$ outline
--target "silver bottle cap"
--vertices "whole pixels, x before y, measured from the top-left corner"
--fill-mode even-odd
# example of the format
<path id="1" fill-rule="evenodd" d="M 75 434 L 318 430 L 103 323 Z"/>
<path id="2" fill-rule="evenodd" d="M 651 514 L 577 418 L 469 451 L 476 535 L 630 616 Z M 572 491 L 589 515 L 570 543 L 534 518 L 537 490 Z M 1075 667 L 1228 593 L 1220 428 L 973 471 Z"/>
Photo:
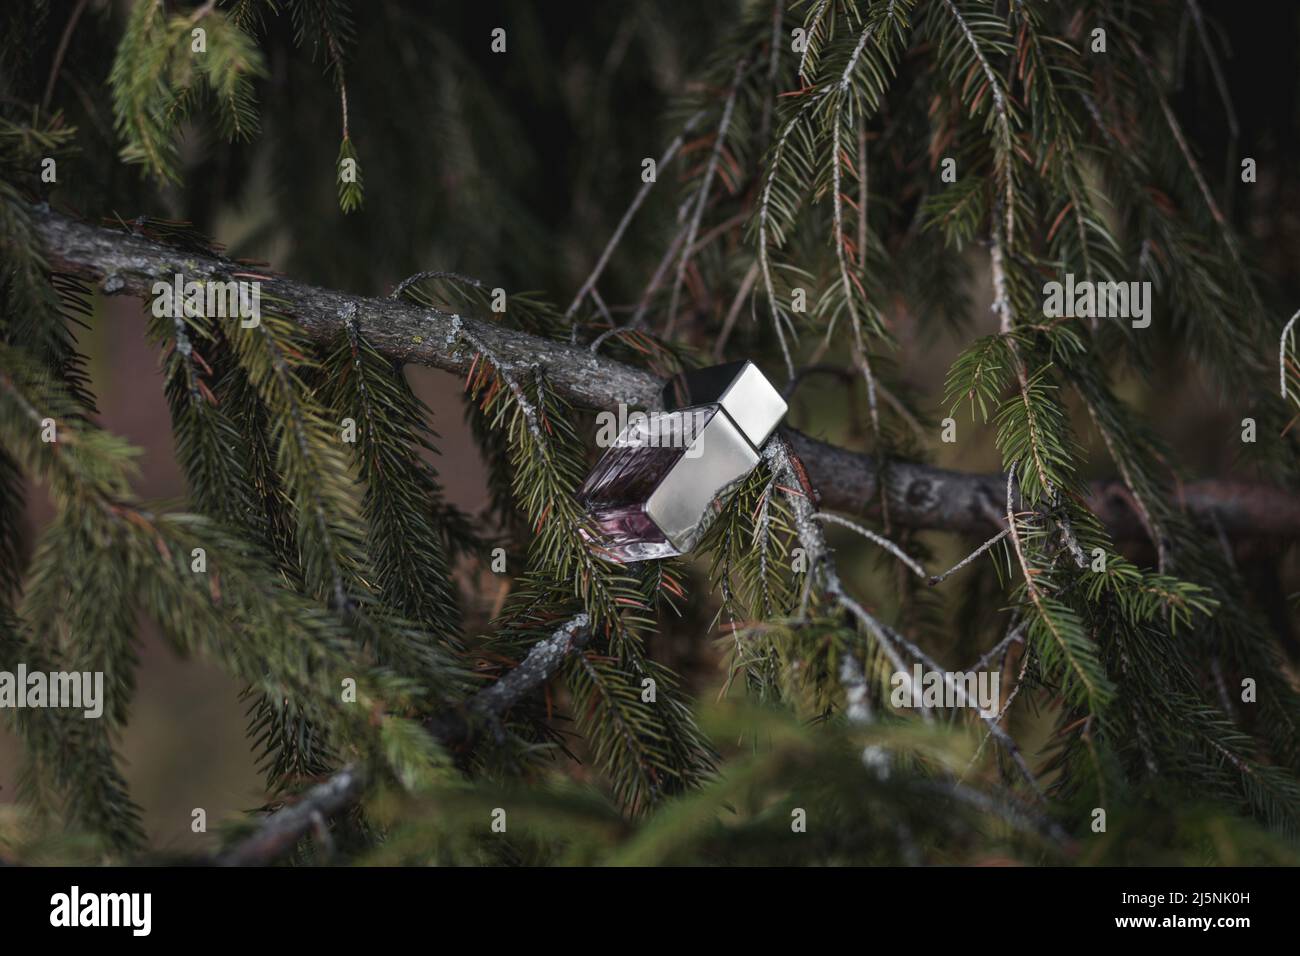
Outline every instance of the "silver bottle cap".
<path id="1" fill-rule="evenodd" d="M 706 404 L 718 404 L 737 427 L 754 449 L 759 449 L 781 421 L 787 410 L 787 404 L 776 389 L 751 361 L 738 361 L 726 364 L 688 371 L 672 378 L 663 389 L 663 402 L 666 409 L 677 409 Z"/>

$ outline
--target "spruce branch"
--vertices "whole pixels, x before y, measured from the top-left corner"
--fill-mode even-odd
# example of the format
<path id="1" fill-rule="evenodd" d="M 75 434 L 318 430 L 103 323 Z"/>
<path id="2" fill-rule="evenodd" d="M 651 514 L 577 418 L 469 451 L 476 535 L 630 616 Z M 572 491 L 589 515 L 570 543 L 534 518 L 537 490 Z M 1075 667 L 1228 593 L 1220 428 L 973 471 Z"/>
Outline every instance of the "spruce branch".
<path id="1" fill-rule="evenodd" d="M 580 613 L 555 630 L 551 637 L 534 645 L 522 662 L 501 679 L 478 693 L 467 703 L 467 710 L 472 714 L 496 719 L 529 692 L 543 684 L 556 674 L 567 657 L 584 646 L 591 636 L 589 615 Z"/>
<path id="2" fill-rule="evenodd" d="M 308 790 L 292 803 L 271 814 L 254 833 L 218 856 L 214 862 L 220 866 L 247 866 L 266 865 L 287 854 L 309 830 L 320 828 L 326 819 L 356 803 L 364 792 L 366 776 L 358 767 L 347 766 Z"/>
<path id="3" fill-rule="evenodd" d="M 266 865 L 287 854 L 310 831 L 321 827 L 324 821 L 360 801 L 366 790 L 368 777 L 363 767 L 350 764 L 309 789 L 292 802 L 270 814 L 254 832 L 217 856 L 215 863 L 224 866 Z M 588 615 L 578 614 L 557 629 L 551 637 L 537 643 L 519 665 L 498 681 L 474 695 L 457 712 L 447 712 L 426 721 L 426 729 L 448 746 L 463 744 L 473 730 L 462 714 L 497 724 L 504 713 L 526 695 L 554 677 L 571 654 L 582 648 L 591 637 Z"/>
<path id="4" fill-rule="evenodd" d="M 451 313 L 407 303 L 342 293 L 274 276 L 264 282 L 264 294 L 274 295 L 310 337 L 325 342 L 337 335 L 354 306 L 376 351 L 397 362 L 422 364 L 466 374 L 474 362 L 475 350 L 462 347 Z M 87 224 L 41 207 L 28 207 L 51 268 L 104 283 L 109 289 L 146 296 L 159 279 L 170 279 L 178 270 L 197 280 L 226 280 L 241 267 L 233 261 L 176 249 L 143 238 Z M 595 355 L 584 348 L 462 315 L 458 322 L 496 355 L 504 370 L 545 368 L 550 386 L 561 396 L 587 407 L 604 408 L 620 401 L 634 407 L 657 408 L 662 381 L 650 372 Z M 998 505 L 1005 481 L 1005 475 L 961 473 L 905 461 L 893 461 L 884 478 L 891 520 L 902 526 L 986 535 L 1002 530 L 1002 521 L 990 517 L 988 504 Z M 1259 483 L 1213 479 L 1186 483 L 1181 487 L 1177 503 L 1194 516 L 1214 515 L 1230 538 L 1292 538 L 1300 536 L 1300 500 L 1285 490 Z M 836 446 L 787 428 L 785 433 L 828 509 L 859 513 L 881 497 L 880 470 L 874 456 Z M 1137 539 L 1146 535 L 1140 518 L 1129 505 L 1121 481 L 1104 479 L 1089 486 L 1089 506 L 1116 539 Z"/>
<path id="5" fill-rule="evenodd" d="M 797 76 L 807 85 L 810 80 L 825 29 L 825 16 L 829 9 L 833 17 L 832 0 L 818 0 L 817 4 L 811 8 L 805 21 L 806 42 L 798 63 Z"/>
<path id="6" fill-rule="evenodd" d="M 783 482 L 782 490 L 791 506 L 794 522 L 801 543 L 807 551 L 809 566 L 807 582 L 809 588 L 819 579 L 827 595 L 856 618 L 874 638 L 898 674 L 910 683 L 910 671 L 903 657 L 905 653 L 935 673 L 948 672 L 911 641 L 873 616 L 844 588 L 816 520 L 818 515 L 809 499 L 798 491 L 799 480 L 790 450 L 779 436 L 770 440 L 764 449 L 764 455 L 776 476 Z M 1025 762 L 1016 743 L 997 720 L 980 712 L 979 716 L 989 729 L 990 733 L 1005 750 L 1038 799 L 1043 800 L 1043 792 L 1034 775 Z M 963 706 L 973 706 L 960 684 L 952 683 L 956 698 Z M 922 708 L 922 716 L 928 723 L 932 718 L 927 708 Z"/>

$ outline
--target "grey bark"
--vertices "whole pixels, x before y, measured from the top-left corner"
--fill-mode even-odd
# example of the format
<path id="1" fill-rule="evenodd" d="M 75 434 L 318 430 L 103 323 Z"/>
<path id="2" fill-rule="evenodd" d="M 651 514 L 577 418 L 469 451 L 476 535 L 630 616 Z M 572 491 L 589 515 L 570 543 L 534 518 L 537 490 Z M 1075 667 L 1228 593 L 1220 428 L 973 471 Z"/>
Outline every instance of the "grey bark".
<path id="1" fill-rule="evenodd" d="M 535 644 L 522 662 L 497 681 L 472 696 L 465 704 L 462 712 L 449 712 L 428 720 L 425 727 L 445 745 L 454 746 L 465 743 L 476 728 L 465 715 L 495 726 L 506 711 L 530 692 L 548 682 L 573 652 L 583 648 L 591 638 L 588 614 L 580 613 L 559 627 L 550 637 Z M 306 791 L 294 802 L 270 814 L 254 832 L 217 857 L 216 865 L 231 866 L 266 865 L 281 857 L 312 829 L 325 826 L 328 818 L 361 800 L 365 787 L 365 775 L 360 768 L 348 765 Z"/>
<path id="2" fill-rule="evenodd" d="M 355 295 L 309 285 L 283 276 L 270 276 L 262 285 L 263 295 L 282 300 L 289 315 L 317 340 L 332 338 L 350 315 L 380 352 L 399 362 L 420 364 L 464 374 L 472 365 L 477 350 L 466 341 L 472 338 L 499 359 L 506 374 L 540 368 L 557 392 L 585 407 L 606 408 L 620 403 L 643 408 L 657 408 L 662 383 L 654 374 L 593 353 L 585 346 L 545 339 L 466 315 L 454 315 L 396 300 Z M 1005 475 L 962 473 L 906 461 L 893 461 L 884 469 L 875 456 L 839 447 L 788 428 L 784 431 L 825 508 L 853 513 L 871 513 L 879 509 L 882 477 L 891 520 L 898 525 L 986 536 L 1002 527 L 998 514 Z M 225 258 L 187 253 L 126 232 L 86 224 L 40 206 L 30 210 L 52 268 L 98 282 L 105 292 L 150 295 L 154 281 L 170 281 L 178 272 L 188 279 L 229 281 L 250 268 Z M 1182 487 L 1181 504 L 1197 516 L 1213 519 L 1232 538 L 1286 538 L 1300 536 L 1300 496 L 1263 484 L 1211 480 L 1190 483 Z M 1146 534 L 1119 480 L 1093 482 L 1089 504 L 1117 539 L 1140 539 Z"/>

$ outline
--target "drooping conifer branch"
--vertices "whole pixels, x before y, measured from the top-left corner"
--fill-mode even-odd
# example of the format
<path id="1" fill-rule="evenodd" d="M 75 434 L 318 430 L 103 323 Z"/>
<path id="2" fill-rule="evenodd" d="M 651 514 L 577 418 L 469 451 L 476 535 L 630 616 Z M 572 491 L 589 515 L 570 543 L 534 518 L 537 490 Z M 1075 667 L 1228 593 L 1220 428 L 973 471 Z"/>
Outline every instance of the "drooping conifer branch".
<path id="1" fill-rule="evenodd" d="M 217 864 L 232 866 L 269 864 L 287 854 L 307 832 L 325 825 L 329 817 L 351 806 L 361 799 L 366 787 L 366 774 L 362 768 L 350 765 L 337 771 L 324 781 L 301 794 L 298 799 L 269 815 L 254 832 L 217 857 Z M 552 679 L 572 653 L 583 648 L 591 636 L 588 615 L 582 612 L 566 622 L 548 638 L 537 643 L 520 664 L 499 680 L 477 693 L 466 702 L 464 711 L 481 720 L 494 721 L 529 692 Z M 444 743 L 450 745 L 461 743 L 471 728 L 460 715 L 447 713 L 429 721 L 426 727 Z"/>
<path id="2" fill-rule="evenodd" d="M 919 662 L 932 672 L 948 673 L 913 642 L 871 614 L 844 587 L 816 520 L 820 516 L 806 496 L 797 490 L 798 476 L 789 448 L 777 437 L 765 446 L 764 457 L 776 477 L 783 482 L 782 489 L 791 505 L 796 532 L 809 557 L 810 568 L 806 589 L 817 579 L 828 596 L 853 616 L 874 639 L 895 668 L 894 674 L 906 677 L 910 672 L 902 654 Z M 1006 751 L 1037 798 L 1044 799 L 1041 787 L 1020 753 L 1018 745 L 994 719 L 981 712 L 980 717 L 989 728 L 989 732 Z M 965 707 L 970 705 L 964 690 L 953 685 L 957 698 Z M 910 560 L 895 549 L 885 548 L 908 564 Z M 923 706 L 922 717 L 928 722 L 932 717 Z"/>
<path id="3" fill-rule="evenodd" d="M 328 341 L 343 331 L 346 316 L 357 315 L 375 349 L 392 360 L 466 373 L 478 352 L 465 344 L 461 330 L 467 331 L 498 358 L 502 371 L 544 369 L 551 388 L 564 397 L 587 407 L 604 408 L 617 403 L 649 408 L 657 406 L 662 381 L 652 373 L 592 353 L 588 348 L 536 336 L 503 325 L 422 307 L 406 301 L 366 297 L 314 286 L 276 275 L 263 281 L 263 293 L 283 301 L 294 320 L 314 339 Z M 116 230 L 90 225 L 42 207 L 30 210 L 52 268 L 99 282 L 105 292 L 149 296 L 155 281 L 172 281 L 177 273 L 186 279 L 227 281 L 249 267 L 231 260 L 194 254 Z M 883 488 L 891 520 L 902 526 L 988 536 L 1002 529 L 998 513 L 1005 486 L 1005 475 L 963 473 L 905 461 L 891 461 Z M 1178 504 L 1196 517 L 1215 522 L 1230 538 L 1287 538 L 1300 536 L 1300 501 L 1284 490 L 1258 483 L 1227 480 L 1206 480 L 1184 484 L 1177 492 Z M 791 429 L 786 434 L 827 509 L 861 513 L 879 508 L 881 468 L 875 456 L 836 446 Z M 1122 482 L 1116 479 L 1091 483 L 1088 505 L 1117 539 L 1141 539 L 1146 533 Z"/>

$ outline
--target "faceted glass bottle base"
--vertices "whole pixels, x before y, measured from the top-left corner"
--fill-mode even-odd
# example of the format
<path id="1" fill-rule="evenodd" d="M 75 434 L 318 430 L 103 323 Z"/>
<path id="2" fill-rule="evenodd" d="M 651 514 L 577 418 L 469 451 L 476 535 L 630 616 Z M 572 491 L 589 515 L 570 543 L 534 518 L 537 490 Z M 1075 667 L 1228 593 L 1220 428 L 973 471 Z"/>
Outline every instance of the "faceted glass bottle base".
<path id="1" fill-rule="evenodd" d="M 681 553 L 668 540 L 644 511 L 640 504 L 626 507 L 594 510 L 590 513 L 592 527 L 590 535 L 584 530 L 583 535 L 602 556 L 624 564 L 676 556 Z"/>
<path id="2" fill-rule="evenodd" d="M 716 413 L 716 408 L 692 410 L 689 422 L 685 413 L 663 415 L 643 425 L 629 426 L 602 458 L 578 492 L 578 500 L 590 518 L 590 531 L 584 535 L 595 550 L 611 560 L 626 563 L 671 557 L 681 554 L 646 511 L 647 501 L 687 452 L 690 441 L 705 428 Z M 684 426 L 688 424 L 699 428 L 684 432 Z"/>

